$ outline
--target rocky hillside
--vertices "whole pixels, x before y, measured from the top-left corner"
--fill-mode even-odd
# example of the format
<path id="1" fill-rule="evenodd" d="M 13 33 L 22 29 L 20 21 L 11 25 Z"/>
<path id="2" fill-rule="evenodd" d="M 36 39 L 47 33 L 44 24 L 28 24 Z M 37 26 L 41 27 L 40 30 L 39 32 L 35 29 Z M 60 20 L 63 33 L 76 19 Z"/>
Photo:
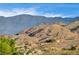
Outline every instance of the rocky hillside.
<path id="1" fill-rule="evenodd" d="M 75 20 L 77 21 L 73 21 L 66 26 L 66 27 L 72 31 L 73 32 L 75 32 L 79 34 L 79 20 Z"/>
<path id="2" fill-rule="evenodd" d="M 74 33 L 70 30 L 64 25 L 54 24 L 41 24 L 41 25 L 33 27 L 29 29 L 25 30 L 21 32 L 16 35 L 17 36 L 16 39 L 16 47 L 19 53 L 20 52 L 22 54 L 75 54 L 79 54 L 79 53 L 76 52 L 79 50 L 79 37 L 77 33 Z M 68 52 L 69 50 L 69 53 Z"/>

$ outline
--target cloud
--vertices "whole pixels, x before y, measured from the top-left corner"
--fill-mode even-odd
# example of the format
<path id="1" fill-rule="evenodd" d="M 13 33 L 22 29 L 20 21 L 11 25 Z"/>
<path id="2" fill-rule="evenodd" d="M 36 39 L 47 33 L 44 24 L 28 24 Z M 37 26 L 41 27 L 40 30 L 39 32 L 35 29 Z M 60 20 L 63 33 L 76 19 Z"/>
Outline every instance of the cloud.
<path id="1" fill-rule="evenodd" d="M 64 18 L 67 17 L 71 17 L 69 16 L 64 15 L 60 14 L 53 14 L 48 13 L 44 14 L 44 16 L 49 17 L 60 17 Z"/>
<path id="2" fill-rule="evenodd" d="M 36 14 L 36 12 L 34 8 L 30 8 L 26 9 L 22 8 L 21 9 L 17 8 L 15 8 L 11 10 L 0 10 L 0 16 L 3 16 L 8 17 L 17 15 L 24 14 L 28 14 L 32 15 Z"/>
<path id="3" fill-rule="evenodd" d="M 27 9 L 23 8 L 13 8 L 15 9 L 7 10 L 9 9 L 5 10 L 0 10 L 0 16 L 10 17 L 13 16 L 17 15 L 24 14 L 36 15 L 48 17 L 64 17 L 62 18 L 67 17 L 69 17 L 61 14 L 55 14 L 51 13 L 51 14 L 47 12 L 48 13 L 39 13 L 42 11 L 38 12 L 37 9 L 38 8 L 25 8 Z"/>

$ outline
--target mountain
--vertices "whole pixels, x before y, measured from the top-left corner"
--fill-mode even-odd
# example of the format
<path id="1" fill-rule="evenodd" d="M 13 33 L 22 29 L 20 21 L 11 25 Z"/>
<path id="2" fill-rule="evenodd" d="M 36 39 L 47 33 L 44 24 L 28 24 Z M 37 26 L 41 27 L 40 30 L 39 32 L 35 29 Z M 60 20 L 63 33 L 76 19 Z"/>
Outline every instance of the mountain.
<path id="1" fill-rule="evenodd" d="M 15 54 L 20 55 L 29 55 L 27 54 L 36 55 L 48 55 L 46 54 L 51 55 L 49 54 L 54 55 L 56 55 L 54 54 L 59 55 L 64 55 L 62 54 L 68 55 L 66 54 L 71 55 L 78 55 L 79 53 L 79 36 L 78 34 L 73 32 L 73 31 L 70 30 L 72 29 L 67 28 L 67 26 L 62 23 L 50 24 L 46 23 L 42 23 L 42 24 L 35 26 L 32 27 L 28 29 L 27 28 L 24 30 L 14 35 L 0 35 L 0 40 L 1 38 L 5 39 L 7 38 L 11 40 L 11 39 L 14 40 L 15 40 L 15 46 L 16 50 Z"/>
<path id="2" fill-rule="evenodd" d="M 65 26 L 57 24 L 40 24 L 40 25 L 32 27 L 33 28 L 27 29 L 21 32 L 16 35 L 17 36 L 16 41 L 16 46 L 19 51 L 17 51 L 23 54 L 46 54 L 44 55 L 49 54 L 79 54 L 79 53 L 75 51 L 79 51 L 79 37 L 77 33 L 74 33 Z M 20 52 L 23 51 L 25 52 Z"/>
<path id="3" fill-rule="evenodd" d="M 18 36 L 20 34 L 26 34 L 31 37 L 36 37 L 40 39 L 41 40 L 53 38 L 57 37 L 55 38 L 59 39 L 66 39 L 64 40 L 72 39 L 76 39 L 76 36 L 78 39 L 77 35 L 78 36 L 77 34 L 72 32 L 70 29 L 66 28 L 67 27 L 62 25 L 56 24 L 40 24 L 39 26 L 35 26 L 29 29 L 27 29 L 19 33 L 18 32 Z"/>
<path id="4" fill-rule="evenodd" d="M 30 28 L 34 26 L 38 25 L 42 23 L 50 23 L 48 24 L 53 23 L 59 23 L 59 22 L 67 24 L 68 23 L 72 21 L 73 20 L 75 19 L 73 18 L 69 18 L 55 17 L 51 17 L 37 16 L 25 14 L 21 14 L 23 15 L 18 15 L 10 17 L 6 17 L 0 16 L 0 34 L 15 34 L 27 28 Z"/>
<path id="5" fill-rule="evenodd" d="M 79 34 L 79 19 L 75 19 L 77 20 L 74 20 L 66 26 L 66 27 L 72 31 L 73 32 L 75 32 Z"/>

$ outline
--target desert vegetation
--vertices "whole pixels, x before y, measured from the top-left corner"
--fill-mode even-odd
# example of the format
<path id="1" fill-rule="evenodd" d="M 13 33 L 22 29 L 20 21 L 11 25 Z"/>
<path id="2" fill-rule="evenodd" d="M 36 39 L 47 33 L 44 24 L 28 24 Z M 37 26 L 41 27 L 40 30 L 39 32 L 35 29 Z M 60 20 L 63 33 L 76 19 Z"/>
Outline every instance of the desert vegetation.
<path id="1" fill-rule="evenodd" d="M 5 55 L 16 54 L 15 41 L 15 39 L 4 38 L 0 38 L 0 53 L 1 55 Z"/>

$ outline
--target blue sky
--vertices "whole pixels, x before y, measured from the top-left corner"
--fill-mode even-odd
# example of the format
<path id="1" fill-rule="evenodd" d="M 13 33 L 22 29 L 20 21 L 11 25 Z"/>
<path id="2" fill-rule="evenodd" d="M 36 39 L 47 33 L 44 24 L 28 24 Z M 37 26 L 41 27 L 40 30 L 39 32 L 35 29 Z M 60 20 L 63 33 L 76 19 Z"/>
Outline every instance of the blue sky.
<path id="1" fill-rule="evenodd" d="M 79 4 L 77 3 L 69 3 L 71 4 L 67 3 L 46 3 L 48 4 L 44 3 L 37 3 L 39 4 L 33 3 L 25 3 L 27 4 L 21 3 L 16 3 L 12 4 L 14 3 L 10 4 L 12 3 L 7 4 L 9 3 L 5 4 L 6 3 L 2 4 L 4 3 L 0 4 L 0 16 L 5 16 L 6 17 L 13 16 L 21 14 L 27 14 L 36 15 L 40 15 L 48 17 L 75 17 L 79 16 Z"/>

